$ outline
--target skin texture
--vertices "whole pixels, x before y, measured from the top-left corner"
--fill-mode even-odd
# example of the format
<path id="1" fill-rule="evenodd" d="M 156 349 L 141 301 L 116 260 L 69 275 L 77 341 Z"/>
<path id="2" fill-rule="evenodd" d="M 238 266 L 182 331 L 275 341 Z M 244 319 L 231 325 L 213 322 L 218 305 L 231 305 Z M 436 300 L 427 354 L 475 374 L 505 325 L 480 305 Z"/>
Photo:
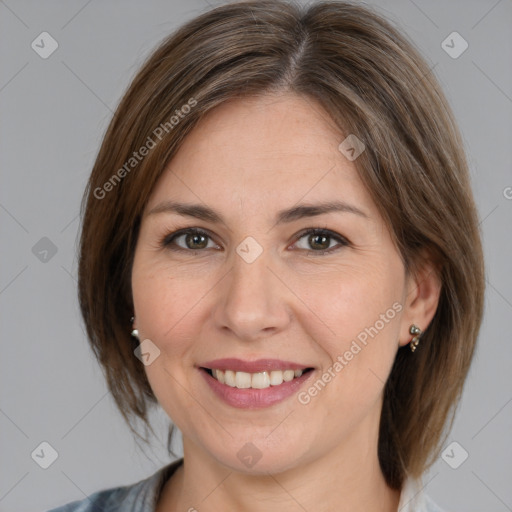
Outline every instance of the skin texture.
<path id="1" fill-rule="evenodd" d="M 424 330 L 436 311 L 440 283 L 427 265 L 414 276 L 408 275 L 388 230 L 354 166 L 337 148 L 344 137 L 334 128 L 326 113 L 312 101 L 288 93 L 226 102 L 204 118 L 189 135 L 155 187 L 144 213 L 132 271 L 132 285 L 137 327 L 141 340 L 149 339 L 160 349 L 160 356 L 144 369 L 158 401 L 183 434 L 185 465 L 166 483 L 157 510 L 202 510 L 301 510 L 397 511 L 400 493 L 387 487 L 378 463 L 377 446 L 383 388 L 399 346 L 410 342 L 409 326 L 414 323 Z M 294 396 L 264 409 L 238 409 L 224 403 L 210 390 L 197 366 L 211 359 L 234 357 L 246 360 L 274 357 L 316 368 L 300 391 L 306 390 L 350 348 L 352 341 L 398 302 L 400 310 L 306 406 Z M 363 211 L 365 216 L 347 212 L 333 212 L 276 225 L 276 212 L 296 205 L 341 200 Z M 221 212 L 225 222 L 215 223 L 169 212 L 149 214 L 152 209 L 168 200 L 206 205 Z M 179 229 L 196 227 L 208 232 L 210 238 L 196 240 L 182 236 L 174 241 L 182 252 L 161 245 L 164 238 Z M 254 262 L 248 263 L 236 253 L 237 246 L 250 235 L 264 250 Z M 245 466 L 236 454 L 248 441 L 254 444 L 263 456 L 251 469 Z M 335 232 L 326 242 L 300 233 L 307 228 L 322 228 Z M 336 233 L 349 242 L 341 245 Z"/>

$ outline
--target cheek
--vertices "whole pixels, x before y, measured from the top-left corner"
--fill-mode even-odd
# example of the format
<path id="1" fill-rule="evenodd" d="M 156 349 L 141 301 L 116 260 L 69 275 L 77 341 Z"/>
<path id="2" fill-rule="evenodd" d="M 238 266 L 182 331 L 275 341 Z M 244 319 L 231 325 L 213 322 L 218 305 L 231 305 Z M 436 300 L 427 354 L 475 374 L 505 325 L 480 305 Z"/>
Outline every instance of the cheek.
<path id="1" fill-rule="evenodd" d="M 175 270 L 171 272 L 157 263 L 141 261 L 135 259 L 132 274 L 132 289 L 138 327 L 141 340 L 150 339 L 161 353 L 150 365 L 143 367 L 151 387 L 158 401 L 171 419 L 181 428 L 186 428 L 187 424 L 194 422 L 188 416 L 187 411 L 192 411 L 195 404 L 189 393 L 183 393 L 183 388 L 189 376 L 186 371 L 193 363 L 192 353 L 195 336 L 194 326 L 199 325 L 197 315 L 200 310 L 197 303 L 198 293 L 194 286 L 190 286 L 185 278 L 177 278 Z"/>
<path id="2" fill-rule="evenodd" d="M 352 268 L 335 276 L 331 275 L 326 277 L 323 282 L 317 282 L 314 288 L 310 287 L 307 297 L 320 318 L 335 334 L 335 338 L 340 339 L 354 338 L 361 332 L 378 322 L 377 327 L 379 331 L 388 330 L 383 328 L 381 316 L 385 315 L 385 326 L 397 323 L 396 308 L 392 306 L 402 300 L 404 282 L 400 271 L 395 271 L 390 267 L 383 266 L 373 267 L 367 266 L 363 268 Z"/>
<path id="3" fill-rule="evenodd" d="M 398 348 L 404 279 L 402 266 L 399 261 L 392 260 L 387 265 L 369 266 L 362 268 L 352 267 L 350 271 L 339 273 L 337 277 L 310 289 L 308 300 L 318 317 L 312 318 L 309 330 L 328 357 L 328 367 L 338 360 L 344 367 L 337 366 L 338 372 L 331 370 L 337 375 L 344 375 L 343 379 L 335 379 L 339 384 L 342 380 L 345 390 L 352 389 L 360 396 L 359 385 L 374 384 L 382 385 L 387 378 Z"/>
<path id="4" fill-rule="evenodd" d="M 142 233 L 135 253 L 131 276 L 133 300 L 139 329 L 148 338 L 150 333 L 157 339 L 161 338 L 162 331 L 167 331 L 178 321 L 181 312 L 185 307 L 185 303 L 192 287 L 187 287 L 183 282 L 183 277 L 179 277 L 182 273 L 167 263 L 160 252 L 152 248 L 149 235 Z"/>
<path id="5" fill-rule="evenodd" d="M 193 286 L 189 286 L 182 279 L 174 277 L 170 272 L 161 271 L 154 269 L 150 272 L 134 272 L 132 283 L 135 310 L 137 315 L 139 331 L 141 335 L 152 340 L 162 350 L 166 352 L 171 351 L 178 354 L 184 351 L 189 344 L 187 332 L 191 325 L 194 325 L 194 316 L 196 312 L 194 306 L 198 300 L 198 293 Z"/>

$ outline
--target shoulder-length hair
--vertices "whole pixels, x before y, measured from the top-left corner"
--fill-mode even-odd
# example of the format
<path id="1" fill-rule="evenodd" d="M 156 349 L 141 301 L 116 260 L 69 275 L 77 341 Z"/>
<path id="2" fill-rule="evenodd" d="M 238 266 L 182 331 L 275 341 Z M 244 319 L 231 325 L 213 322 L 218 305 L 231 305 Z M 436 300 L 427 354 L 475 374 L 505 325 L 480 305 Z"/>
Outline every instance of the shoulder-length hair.
<path id="1" fill-rule="evenodd" d="M 433 73 L 413 44 L 374 10 L 348 2 L 321 1 L 306 8 L 282 1 L 250 1 L 219 6 L 191 20 L 166 39 L 149 57 L 125 93 L 106 132 L 82 201 L 83 216 L 79 260 L 79 301 L 90 344 L 104 372 L 110 390 L 123 417 L 136 435 L 131 419 L 137 419 L 152 430 L 148 420 L 148 406 L 157 403 L 139 359 L 133 355 L 137 344 L 130 336 L 133 307 L 131 285 L 131 269 L 142 211 L 161 173 L 178 150 L 185 137 L 204 115 L 227 100 L 276 92 L 292 92 L 323 107 L 329 120 L 345 135 L 355 134 L 367 149 L 353 162 L 388 226 L 408 271 L 413 272 L 426 255 L 435 263 L 442 285 L 438 308 L 414 355 L 407 346 L 400 348 L 385 387 L 379 434 L 379 461 L 388 485 L 399 490 L 407 475 L 418 476 L 437 458 L 448 422 L 450 430 L 473 354 L 483 311 L 484 266 L 477 214 L 472 195 L 462 140 L 450 108 Z"/>

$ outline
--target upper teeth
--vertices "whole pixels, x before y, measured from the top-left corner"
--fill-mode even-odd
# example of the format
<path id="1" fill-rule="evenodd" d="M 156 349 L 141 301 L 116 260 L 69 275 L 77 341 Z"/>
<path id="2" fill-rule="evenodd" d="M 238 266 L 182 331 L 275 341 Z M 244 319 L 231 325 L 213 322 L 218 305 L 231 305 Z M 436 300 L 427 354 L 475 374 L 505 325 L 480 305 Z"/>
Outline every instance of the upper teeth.
<path id="1" fill-rule="evenodd" d="M 302 375 L 303 370 L 288 370 L 282 371 L 278 370 L 267 372 L 250 373 L 244 372 L 237 372 L 229 370 L 224 371 L 215 369 L 212 369 L 212 374 L 218 381 L 231 387 L 236 387 L 240 389 L 254 388 L 261 389 L 279 385 L 284 382 L 288 382 Z"/>

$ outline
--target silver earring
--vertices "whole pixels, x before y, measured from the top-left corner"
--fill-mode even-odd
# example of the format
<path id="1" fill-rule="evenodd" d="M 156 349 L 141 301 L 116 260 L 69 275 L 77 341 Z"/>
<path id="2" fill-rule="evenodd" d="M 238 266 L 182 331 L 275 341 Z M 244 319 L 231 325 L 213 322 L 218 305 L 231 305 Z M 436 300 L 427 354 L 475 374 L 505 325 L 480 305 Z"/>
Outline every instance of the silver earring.
<path id="1" fill-rule="evenodd" d="M 137 329 L 133 329 L 131 332 L 131 336 L 139 340 L 139 333 Z M 134 322 L 135 318 L 136 317 L 132 317 L 131 320 L 132 324 Z"/>
<path id="2" fill-rule="evenodd" d="M 411 350 L 413 353 L 416 349 L 419 343 L 421 334 L 422 334 L 422 330 L 414 324 L 413 323 L 410 327 L 409 331 L 412 336 L 413 334 L 413 338 L 409 344 Z"/>

